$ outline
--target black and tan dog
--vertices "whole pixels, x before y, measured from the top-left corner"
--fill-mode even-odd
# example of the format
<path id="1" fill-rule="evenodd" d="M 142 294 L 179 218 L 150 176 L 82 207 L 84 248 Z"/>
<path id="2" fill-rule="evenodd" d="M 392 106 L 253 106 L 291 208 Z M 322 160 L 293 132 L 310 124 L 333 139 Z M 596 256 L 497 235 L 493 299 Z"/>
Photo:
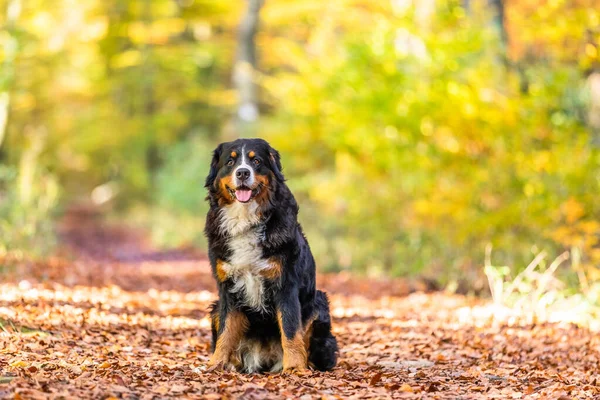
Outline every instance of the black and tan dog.
<path id="1" fill-rule="evenodd" d="M 209 363 L 214 368 L 233 368 L 246 372 L 270 372 L 303 370 L 310 366 L 319 370 L 331 370 L 337 362 L 337 342 L 332 334 L 328 300 L 326 294 L 315 289 L 315 263 L 307 241 L 297 220 L 298 204 L 284 181 L 279 153 L 262 139 L 240 139 L 219 145 L 214 153 L 206 183 L 210 205 L 205 230 L 209 244 L 209 256 L 213 272 L 218 284 L 219 300 L 213 304 L 211 312 L 213 353 Z"/>

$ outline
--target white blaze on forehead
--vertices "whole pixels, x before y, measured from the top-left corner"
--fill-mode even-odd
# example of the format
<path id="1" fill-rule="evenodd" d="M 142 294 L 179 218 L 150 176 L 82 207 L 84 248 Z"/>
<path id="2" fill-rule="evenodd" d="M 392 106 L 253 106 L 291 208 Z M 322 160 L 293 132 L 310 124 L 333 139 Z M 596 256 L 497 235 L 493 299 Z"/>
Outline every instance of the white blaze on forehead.
<path id="1" fill-rule="evenodd" d="M 248 162 L 245 150 L 245 146 L 243 146 L 241 153 L 241 162 L 238 167 L 234 169 L 233 174 L 233 180 L 236 186 L 240 186 L 242 183 L 236 176 L 237 171 L 241 168 L 247 168 L 250 172 L 250 176 L 248 180 L 244 182 L 246 185 L 251 186 L 253 185 L 255 180 L 254 171 L 252 167 Z"/>

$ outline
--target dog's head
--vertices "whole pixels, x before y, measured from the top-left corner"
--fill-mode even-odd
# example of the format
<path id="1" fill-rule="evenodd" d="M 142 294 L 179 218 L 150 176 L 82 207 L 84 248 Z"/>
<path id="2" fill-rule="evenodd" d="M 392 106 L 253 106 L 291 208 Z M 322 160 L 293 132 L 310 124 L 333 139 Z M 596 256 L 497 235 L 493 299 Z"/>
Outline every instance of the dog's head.
<path id="1" fill-rule="evenodd" d="M 205 187 L 209 189 L 209 197 L 221 206 L 235 202 L 248 203 L 255 201 L 265 203 L 269 200 L 271 193 L 275 189 L 277 184 L 284 182 L 279 153 L 264 140 L 260 139 L 239 139 L 232 142 L 221 143 L 214 151 L 209 173 L 206 179 Z"/>

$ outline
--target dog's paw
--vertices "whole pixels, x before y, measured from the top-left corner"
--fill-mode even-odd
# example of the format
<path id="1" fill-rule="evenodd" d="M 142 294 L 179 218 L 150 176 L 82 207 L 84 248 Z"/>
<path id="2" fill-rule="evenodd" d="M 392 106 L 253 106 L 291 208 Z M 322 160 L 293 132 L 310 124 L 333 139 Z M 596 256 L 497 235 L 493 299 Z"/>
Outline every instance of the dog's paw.
<path id="1" fill-rule="evenodd" d="M 209 364 L 205 370 L 206 372 L 223 371 L 232 371 L 230 372 L 237 371 L 237 370 L 236 366 L 230 363 L 220 362 L 212 364 Z"/>
<path id="2" fill-rule="evenodd" d="M 306 366 L 299 365 L 297 366 L 290 366 L 284 367 L 283 371 L 282 372 L 283 375 L 296 375 L 300 376 L 310 374 L 310 372 Z"/>
<path id="3" fill-rule="evenodd" d="M 235 371 L 239 368 L 236 363 L 236 360 L 231 357 L 216 357 L 213 355 L 206 365 L 205 371 L 209 372 L 218 371 Z"/>
<path id="4" fill-rule="evenodd" d="M 224 356 L 226 355 L 214 353 L 208 362 L 207 367 L 207 371 L 211 371 L 224 370 L 227 368 L 228 362 L 229 357 Z"/>
<path id="5" fill-rule="evenodd" d="M 226 369 L 226 367 L 225 369 L 226 364 L 222 362 L 209 362 L 206 369 L 205 368 L 206 372 L 222 371 Z"/>

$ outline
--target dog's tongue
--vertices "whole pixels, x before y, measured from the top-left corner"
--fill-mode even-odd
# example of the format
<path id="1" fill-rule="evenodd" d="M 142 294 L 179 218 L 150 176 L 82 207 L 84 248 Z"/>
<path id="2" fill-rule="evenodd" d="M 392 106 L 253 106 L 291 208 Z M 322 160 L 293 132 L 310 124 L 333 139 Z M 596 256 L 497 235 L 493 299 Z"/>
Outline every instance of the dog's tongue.
<path id="1" fill-rule="evenodd" d="M 239 189 L 235 191 L 235 194 L 238 201 L 245 202 L 249 201 L 252 193 L 252 191 L 247 189 Z"/>

